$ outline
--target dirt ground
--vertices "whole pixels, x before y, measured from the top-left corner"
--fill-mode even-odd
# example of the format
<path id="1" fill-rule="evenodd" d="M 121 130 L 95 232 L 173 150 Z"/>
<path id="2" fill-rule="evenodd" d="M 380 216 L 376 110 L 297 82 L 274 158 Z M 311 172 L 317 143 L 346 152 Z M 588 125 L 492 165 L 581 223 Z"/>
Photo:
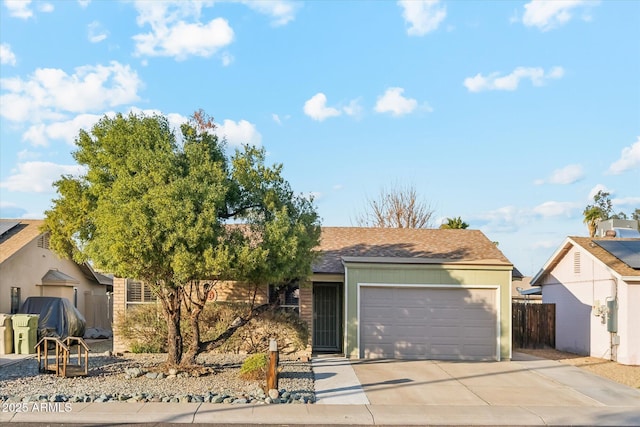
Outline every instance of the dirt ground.
<path id="1" fill-rule="evenodd" d="M 640 366 L 634 366 L 624 365 L 605 359 L 601 359 L 593 357 L 587 357 L 559 351 L 554 349 L 518 349 L 513 351 L 515 351 L 546 359 L 555 360 L 568 364 L 573 365 L 625 385 L 636 388 L 640 388 Z"/>

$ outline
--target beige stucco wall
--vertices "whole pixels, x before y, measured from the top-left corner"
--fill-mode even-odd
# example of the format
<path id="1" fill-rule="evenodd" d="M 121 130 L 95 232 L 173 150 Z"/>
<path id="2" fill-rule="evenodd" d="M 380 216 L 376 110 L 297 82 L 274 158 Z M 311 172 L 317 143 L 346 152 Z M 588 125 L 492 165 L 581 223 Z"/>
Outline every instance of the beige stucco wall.
<path id="1" fill-rule="evenodd" d="M 9 313 L 11 308 L 11 287 L 19 287 L 21 291 L 21 304 L 30 296 L 47 296 L 64 297 L 73 303 L 74 297 L 74 287 L 78 288 L 77 308 L 87 319 L 91 319 L 91 307 L 87 307 L 85 303 L 85 294 L 98 295 L 106 295 L 106 286 L 98 284 L 87 279 L 80 268 L 75 262 L 60 258 L 54 253 L 48 249 L 38 247 L 37 238 L 24 246 L 17 252 L 0 264 L 0 313 Z M 42 278 L 50 269 L 55 269 L 77 280 L 78 284 L 63 286 L 42 285 Z M 95 326 L 88 323 L 87 327 Z"/>
<path id="2" fill-rule="evenodd" d="M 496 318 L 499 323 L 499 338 L 500 360 L 507 360 L 511 359 L 511 285 L 512 267 L 505 265 L 498 266 L 480 265 L 397 264 L 357 263 L 346 263 L 346 278 L 345 307 L 346 321 L 345 332 L 345 354 L 351 358 L 359 358 L 358 337 L 358 283 L 398 284 L 409 285 L 447 285 L 464 287 L 483 286 L 498 287 L 500 300 L 499 307 L 500 313 L 496 313 Z"/>

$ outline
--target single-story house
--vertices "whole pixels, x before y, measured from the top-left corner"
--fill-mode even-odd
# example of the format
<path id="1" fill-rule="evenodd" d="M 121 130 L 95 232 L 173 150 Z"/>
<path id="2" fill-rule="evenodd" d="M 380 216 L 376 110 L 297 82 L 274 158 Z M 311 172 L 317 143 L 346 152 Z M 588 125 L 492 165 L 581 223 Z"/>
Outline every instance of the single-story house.
<path id="1" fill-rule="evenodd" d="M 319 249 L 320 256 L 312 269 L 312 276 L 286 292 L 285 303 L 296 310 L 310 328 L 310 350 L 315 353 L 325 352 L 341 354 L 353 358 L 445 359 L 460 360 L 509 360 L 511 356 L 511 288 L 514 266 L 482 232 L 475 230 L 405 229 L 387 228 L 323 227 Z M 116 317 L 125 312 L 128 304 L 144 303 L 145 287 L 132 280 L 116 278 L 114 282 L 114 313 Z M 220 302 L 233 293 L 228 288 L 214 297 Z M 128 301 L 131 286 L 143 289 L 136 292 L 136 301 Z M 122 351 L 121 342 L 114 334 L 114 351 Z M 270 297 L 266 288 L 260 295 L 266 301 Z M 239 297 L 247 293 L 240 288 Z"/>
<path id="2" fill-rule="evenodd" d="M 556 304 L 556 349 L 564 351 L 612 360 L 629 365 L 640 365 L 640 239 L 610 238 L 567 237 L 561 245 L 532 280 L 532 284 L 541 286 L 543 302 Z"/>
<path id="3" fill-rule="evenodd" d="M 49 235 L 41 231 L 44 220 L 15 220 L 1 219 L 0 224 L 0 313 L 16 313 L 27 298 L 33 296 L 63 297 L 69 300 L 87 320 L 87 328 L 98 328 L 110 330 L 112 317 L 110 313 L 109 293 L 112 289 L 112 279 L 95 271 L 88 263 L 79 264 L 71 260 L 61 258 L 49 249 Z"/>
<path id="4" fill-rule="evenodd" d="M 525 276 L 520 279 L 514 279 L 512 283 L 512 302 L 525 303 L 542 303 L 542 294 L 540 286 L 531 286 L 532 276 Z"/>

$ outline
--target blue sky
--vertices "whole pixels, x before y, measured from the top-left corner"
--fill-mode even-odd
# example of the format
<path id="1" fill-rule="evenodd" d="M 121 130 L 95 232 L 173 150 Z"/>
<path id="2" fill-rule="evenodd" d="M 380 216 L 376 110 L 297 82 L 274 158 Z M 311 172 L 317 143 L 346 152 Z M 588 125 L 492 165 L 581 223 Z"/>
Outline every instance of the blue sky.
<path id="1" fill-rule="evenodd" d="M 71 154 L 79 128 L 89 129 L 102 115 L 117 112 L 160 112 L 178 124 L 200 108 L 215 118 L 218 134 L 227 138 L 230 151 L 244 142 L 265 147 L 270 163 L 283 163 L 285 176 L 296 192 L 314 195 L 324 226 L 350 226 L 382 189 L 412 186 L 434 211 L 434 227 L 445 218 L 460 216 L 474 228 L 482 230 L 524 274 L 534 275 L 567 235 L 587 235 L 581 212 L 599 189 L 610 191 L 615 211 L 631 212 L 640 206 L 640 2 L 636 1 L 314 1 L 175 1 L 66 1 L 3 1 L 0 7 L 0 216 L 4 218 L 41 218 L 55 196 L 51 183 L 62 174 L 79 172 Z"/>

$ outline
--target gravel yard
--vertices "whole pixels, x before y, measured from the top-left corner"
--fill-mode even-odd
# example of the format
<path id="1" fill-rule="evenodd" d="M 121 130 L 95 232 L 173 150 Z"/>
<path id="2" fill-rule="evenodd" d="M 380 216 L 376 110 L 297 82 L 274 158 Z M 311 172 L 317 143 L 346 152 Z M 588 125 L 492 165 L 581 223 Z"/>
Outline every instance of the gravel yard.
<path id="1" fill-rule="evenodd" d="M 185 372 L 177 372 L 175 376 L 157 375 L 158 367 L 167 357 L 162 354 L 127 354 L 118 358 L 95 350 L 105 350 L 93 343 L 89 359 L 89 373 L 88 377 L 61 378 L 49 373 L 44 374 L 38 373 L 38 362 L 34 357 L 0 368 L 0 401 L 40 401 L 45 400 L 58 402 L 116 401 L 145 402 L 149 401 L 162 402 L 267 403 L 312 403 L 314 399 L 314 380 L 310 363 L 280 358 L 279 395 L 270 395 L 262 389 L 264 381 L 252 381 L 240 379 L 239 371 L 246 355 L 224 354 L 203 354 L 198 357 L 198 361 L 204 368 L 202 372 L 191 375 Z"/>

